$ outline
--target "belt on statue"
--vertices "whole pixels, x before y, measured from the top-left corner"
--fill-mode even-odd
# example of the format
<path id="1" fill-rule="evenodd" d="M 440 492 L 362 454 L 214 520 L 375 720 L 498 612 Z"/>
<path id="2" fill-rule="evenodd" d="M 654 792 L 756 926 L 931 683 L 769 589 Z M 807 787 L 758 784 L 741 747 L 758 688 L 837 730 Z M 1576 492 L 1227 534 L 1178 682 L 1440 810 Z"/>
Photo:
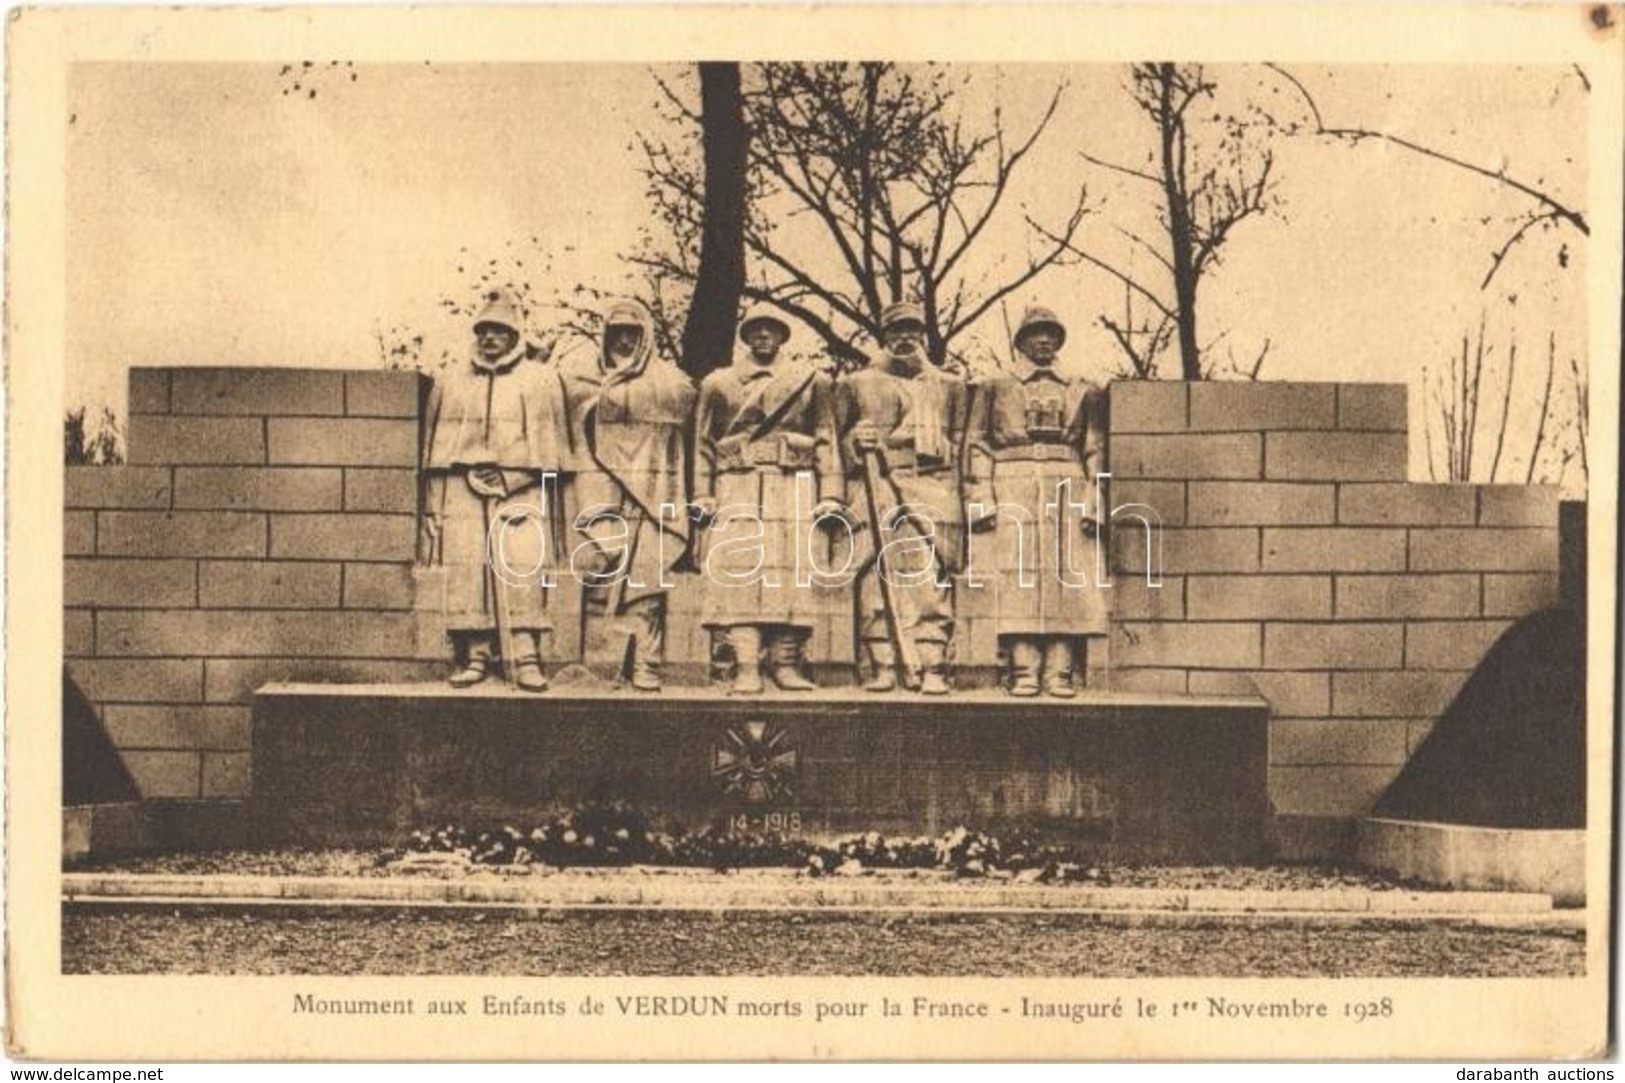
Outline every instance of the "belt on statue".
<path id="1" fill-rule="evenodd" d="M 1079 450 L 1067 444 L 1061 443 L 1040 443 L 1036 442 L 992 449 L 995 462 L 1034 461 L 1051 461 L 1078 462 L 1080 458 Z"/>

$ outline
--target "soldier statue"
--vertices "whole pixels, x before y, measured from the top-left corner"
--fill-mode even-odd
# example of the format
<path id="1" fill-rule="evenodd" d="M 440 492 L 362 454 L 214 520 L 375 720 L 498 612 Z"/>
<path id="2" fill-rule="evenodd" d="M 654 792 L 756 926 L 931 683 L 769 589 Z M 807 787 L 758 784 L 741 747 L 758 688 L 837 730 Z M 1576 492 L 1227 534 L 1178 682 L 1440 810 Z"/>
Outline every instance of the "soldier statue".
<path id="1" fill-rule="evenodd" d="M 764 689 L 762 662 L 764 650 L 771 679 L 783 691 L 808 691 L 814 687 L 804 670 L 803 647 L 812 630 L 809 593 L 797 584 L 797 545 L 808 544 L 797 529 L 805 523 L 845 519 L 829 375 L 811 363 L 782 361 L 778 354 L 791 333 L 788 324 L 767 311 L 750 311 L 738 331 L 749 352 L 742 361 L 712 372 L 700 383 L 695 426 L 695 506 L 701 518 L 703 555 L 695 561 L 704 579 L 706 627 L 725 633 L 735 658 L 734 694 L 760 694 Z M 816 503 L 804 517 L 795 513 L 803 499 Z"/>
<path id="2" fill-rule="evenodd" d="M 570 571 L 583 586 L 584 618 L 608 627 L 622 645 L 623 674 L 637 692 L 659 692 L 665 649 L 667 599 L 672 569 L 686 553 L 688 532 L 685 443 L 695 392 L 692 383 L 674 366 L 656 356 L 651 316 L 641 302 L 626 300 L 613 303 L 605 314 L 601 349 L 591 364 L 577 365 L 564 374 L 565 394 L 579 466 L 572 492 L 572 524 L 579 539 L 570 556 Z"/>
<path id="3" fill-rule="evenodd" d="M 1058 369 L 1057 358 L 1067 331 L 1051 310 L 1035 307 L 1025 313 L 1014 338 L 1018 356 L 1011 369 L 981 381 L 972 402 L 966 452 L 966 503 L 972 531 L 969 568 L 995 592 L 991 607 L 1001 649 L 1007 660 L 1007 689 L 1011 695 L 1072 697 L 1087 637 L 1106 635 L 1107 604 L 1095 574 L 1101 522 L 1096 481 L 1104 460 L 1103 394 L 1096 385 Z"/>
<path id="4" fill-rule="evenodd" d="M 422 561 L 444 570 L 438 606 L 456 663 L 449 683 L 461 689 L 484 681 L 500 661 L 510 683 L 525 692 L 544 692 L 548 684 L 542 668 L 543 636 L 550 629 L 563 537 L 557 484 L 572 455 L 562 380 L 551 365 L 526 359 L 520 312 L 511 297 L 494 291 L 473 323 L 473 356 L 436 380 L 429 403 L 423 451 L 425 503 Z"/>
<path id="5" fill-rule="evenodd" d="M 947 657 L 954 626 L 951 574 L 959 562 L 963 537 L 959 473 L 966 408 L 966 383 L 936 367 L 926 354 L 924 313 L 919 305 L 900 301 L 882 312 L 882 355 L 836 384 L 836 412 L 848 485 L 847 502 L 864 526 L 857 533 L 857 624 L 868 672 L 865 690 L 888 693 L 900 683 L 930 696 L 948 693 Z"/>

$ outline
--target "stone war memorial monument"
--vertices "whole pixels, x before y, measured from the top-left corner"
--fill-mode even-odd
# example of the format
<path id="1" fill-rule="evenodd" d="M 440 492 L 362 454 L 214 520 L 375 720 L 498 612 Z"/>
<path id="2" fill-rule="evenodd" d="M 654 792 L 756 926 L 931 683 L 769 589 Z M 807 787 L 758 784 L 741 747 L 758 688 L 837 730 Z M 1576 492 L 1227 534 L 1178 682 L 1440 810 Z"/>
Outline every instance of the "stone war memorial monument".
<path id="1" fill-rule="evenodd" d="M 1536 771 L 1528 739 L 1453 726 L 1453 705 L 1531 676 L 1545 641 L 1574 645 L 1581 519 L 1550 487 L 1409 482 L 1406 388 L 1360 383 L 1130 381 L 1099 387 L 1051 372 L 1067 330 L 1048 309 L 1029 311 L 1015 336 L 1020 362 L 1006 375 L 976 383 L 923 357 L 918 306 L 894 305 L 876 361 L 850 375 L 776 358 L 791 327 L 757 313 L 739 328 L 747 355 L 696 386 L 650 350 L 646 315 L 633 303 L 610 308 L 597 354 L 561 365 L 526 357 L 510 300 L 493 294 L 471 328 L 471 360 L 433 380 L 414 372 L 140 367 L 130 373 L 129 463 L 68 468 L 66 517 L 67 840 L 70 854 L 124 846 L 389 845 L 426 824 L 517 823 L 592 803 L 625 802 L 671 823 L 827 837 L 855 831 L 939 832 L 958 825 L 1032 831 L 1107 858 L 1195 863 L 1368 856 L 1414 876 L 1433 875 L 1401 837 L 1448 818 L 1462 765 L 1529 798 L 1469 824 L 1550 829 L 1541 870 L 1480 868 L 1477 881 L 1577 893 L 1578 760 Z M 1574 697 L 1574 652 L 1551 692 Z"/>

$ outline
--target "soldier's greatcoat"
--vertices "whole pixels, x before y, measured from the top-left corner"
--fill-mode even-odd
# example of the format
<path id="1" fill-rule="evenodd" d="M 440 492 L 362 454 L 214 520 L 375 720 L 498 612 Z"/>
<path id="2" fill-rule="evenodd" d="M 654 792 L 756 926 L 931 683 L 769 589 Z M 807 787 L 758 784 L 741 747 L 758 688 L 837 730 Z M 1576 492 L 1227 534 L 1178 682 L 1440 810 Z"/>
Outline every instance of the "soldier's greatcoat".
<path id="1" fill-rule="evenodd" d="M 566 537 L 558 495 L 572 456 L 563 385 L 554 367 L 525 360 L 522 342 L 494 363 L 478 355 L 435 380 L 428 407 L 423 454 L 426 513 L 433 527 L 424 540 L 426 564 L 443 568 L 438 607 L 448 633 L 494 632 L 493 600 L 486 568 L 488 538 L 497 540 L 508 571 L 505 594 L 512 629 L 540 631 L 551 627 L 556 590 L 543 585 L 546 578 L 561 586 L 558 573 Z M 489 498 L 477 494 L 467 482 L 471 467 L 493 466 L 501 469 L 508 495 Z M 500 525 L 491 531 L 493 516 Z"/>
<path id="2" fill-rule="evenodd" d="M 1092 383 L 1018 356 L 1011 368 L 978 384 L 971 409 L 966 445 L 965 489 L 968 514 L 974 521 L 980 508 L 998 510 L 992 529 L 971 534 L 966 591 L 974 578 L 993 598 L 978 609 L 993 614 L 994 631 L 1002 635 L 1105 635 L 1108 599 L 1098 583 L 1097 540 L 1104 517 L 1097 506 L 1096 478 L 1104 460 L 1104 394 Z"/>
<path id="3" fill-rule="evenodd" d="M 709 626 L 767 623 L 803 628 L 811 624 L 811 591 L 797 585 L 798 547 L 825 546 L 825 533 L 814 528 L 809 513 L 820 500 L 840 498 L 842 489 L 830 377 L 810 364 L 789 362 L 761 365 L 748 358 L 708 375 L 700 387 L 695 419 L 696 497 L 715 499 L 719 515 L 705 533 L 699 563 L 705 595 L 703 618 Z M 820 569 L 828 564 L 827 553 L 800 554 L 804 568 L 811 557 Z"/>
<path id="4" fill-rule="evenodd" d="M 867 525 L 868 507 L 864 481 L 864 458 L 853 439 L 854 428 L 865 421 L 878 427 L 880 438 L 875 496 L 882 523 L 891 528 L 882 534 L 899 605 L 898 621 L 902 634 L 920 643 L 948 643 L 954 630 L 950 574 L 962 562 L 963 518 L 959 485 L 961 446 L 966 420 L 966 384 L 927 365 L 915 374 L 885 355 L 836 384 L 836 408 L 849 507 L 866 525 L 856 534 L 854 568 L 859 569 L 857 584 L 860 637 L 871 642 L 886 639 L 882 595 L 876 579 L 874 533 Z"/>

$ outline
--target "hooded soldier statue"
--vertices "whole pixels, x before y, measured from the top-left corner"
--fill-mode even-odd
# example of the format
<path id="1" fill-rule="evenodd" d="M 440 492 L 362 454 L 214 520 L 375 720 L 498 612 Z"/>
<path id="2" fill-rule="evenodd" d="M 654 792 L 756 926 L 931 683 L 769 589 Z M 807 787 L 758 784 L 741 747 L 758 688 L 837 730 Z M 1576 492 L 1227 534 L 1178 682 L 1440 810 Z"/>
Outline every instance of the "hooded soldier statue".
<path id="1" fill-rule="evenodd" d="M 1015 334 L 1016 360 L 1012 368 L 980 382 L 972 405 L 966 452 L 966 505 L 972 528 L 969 567 L 994 595 L 991 607 L 1002 653 L 1007 660 L 1006 687 L 1013 696 L 1075 696 L 1074 675 L 1084 663 L 1086 638 L 1107 634 L 1107 600 L 1096 579 L 1101 518 L 1096 481 L 1104 460 L 1104 395 L 1096 385 L 1061 371 L 1056 362 L 1067 332 L 1052 310 L 1028 308 Z"/>
<path id="2" fill-rule="evenodd" d="M 542 692 L 548 685 L 542 667 L 543 637 L 553 627 L 549 615 L 558 592 L 558 568 L 564 540 L 558 496 L 560 476 L 572 458 L 562 381 L 553 366 L 526 360 L 522 318 L 514 301 L 501 291 L 491 293 L 473 323 L 474 347 L 468 363 L 454 366 L 435 382 L 428 406 L 423 453 L 425 510 L 422 560 L 444 570 L 439 609 L 456 663 L 450 684 L 464 688 L 485 680 L 501 661 L 512 684 L 525 691 Z"/>
<path id="3" fill-rule="evenodd" d="M 579 466 L 572 489 L 572 524 L 578 539 L 570 557 L 571 572 L 582 585 L 585 619 L 604 623 L 623 649 L 624 675 L 637 691 L 660 691 L 665 648 L 666 605 L 670 573 L 687 550 L 689 521 L 685 445 L 696 390 L 685 375 L 655 355 L 652 320 L 645 306 L 633 299 L 614 302 L 605 314 L 601 349 L 592 364 L 576 366 L 564 374 L 565 392 Z"/>
<path id="4" fill-rule="evenodd" d="M 946 665 L 954 623 L 951 574 L 959 566 L 963 536 L 958 475 L 966 411 L 966 383 L 934 365 L 926 354 L 924 312 L 918 304 L 898 302 L 882 313 L 882 355 L 836 384 L 836 412 L 847 483 L 847 503 L 863 526 L 856 532 L 857 624 L 868 675 L 865 690 L 891 692 L 899 681 L 926 694 L 947 694 Z"/>
<path id="5" fill-rule="evenodd" d="M 712 372 L 700 384 L 695 424 L 695 505 L 703 522 L 699 563 L 706 594 L 702 614 L 707 627 L 725 633 L 736 660 L 735 695 L 763 692 L 763 655 L 773 682 L 784 691 L 807 691 L 815 687 L 805 674 L 802 649 L 812 630 L 809 592 L 796 586 L 797 546 L 807 543 L 796 528 L 803 523 L 844 517 L 830 377 L 812 364 L 781 361 L 779 351 L 790 335 L 789 325 L 767 310 L 748 312 L 738 332 L 748 351 L 744 360 Z M 809 504 L 798 517 L 798 503 Z"/>

